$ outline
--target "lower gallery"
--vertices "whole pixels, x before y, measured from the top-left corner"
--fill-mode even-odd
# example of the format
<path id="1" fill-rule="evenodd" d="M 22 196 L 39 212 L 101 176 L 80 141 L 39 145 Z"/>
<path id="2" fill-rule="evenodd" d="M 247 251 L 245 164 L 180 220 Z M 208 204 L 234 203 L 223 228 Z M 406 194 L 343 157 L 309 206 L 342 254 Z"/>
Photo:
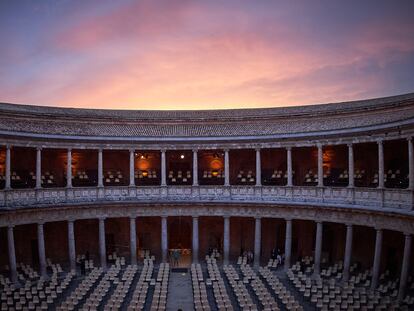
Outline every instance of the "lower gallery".
<path id="1" fill-rule="evenodd" d="M 387 98 L 303 107 L 212 111 L 115 111 L 54 108 L 0 104 L 0 268 L 1 310 L 360 310 L 412 310 L 414 306 L 414 278 L 412 240 L 414 229 L 414 155 L 413 151 L 414 119 L 414 93 Z"/>

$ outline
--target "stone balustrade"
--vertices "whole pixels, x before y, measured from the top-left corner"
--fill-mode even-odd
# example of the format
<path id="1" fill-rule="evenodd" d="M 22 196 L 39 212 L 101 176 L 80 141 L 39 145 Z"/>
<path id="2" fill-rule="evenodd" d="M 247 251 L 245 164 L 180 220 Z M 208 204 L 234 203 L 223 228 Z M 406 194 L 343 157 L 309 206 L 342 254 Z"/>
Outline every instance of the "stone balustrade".
<path id="1" fill-rule="evenodd" d="M 0 191 L 0 209 L 16 209 L 24 207 L 31 207 L 61 204 L 115 202 L 175 202 L 180 201 L 209 202 L 213 201 L 219 203 L 255 202 L 262 203 L 299 204 L 305 203 L 310 205 L 347 207 L 402 212 L 413 212 L 414 191 L 405 189 L 354 188 L 346 187 L 341 188 L 321 187 L 304 187 L 297 186 L 291 187 L 279 186 L 164 186 L 126 187 L 108 187 L 100 188 L 96 187 L 74 188 L 24 189 L 16 189 L 4 191 Z"/>

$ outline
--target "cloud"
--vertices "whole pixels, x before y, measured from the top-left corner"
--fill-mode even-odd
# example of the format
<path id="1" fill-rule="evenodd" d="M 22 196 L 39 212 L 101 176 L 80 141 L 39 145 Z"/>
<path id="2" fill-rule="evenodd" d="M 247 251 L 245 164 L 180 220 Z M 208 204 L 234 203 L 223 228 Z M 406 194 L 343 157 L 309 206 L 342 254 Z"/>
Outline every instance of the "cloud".
<path id="1" fill-rule="evenodd" d="M 394 10 L 387 5 L 378 5 L 373 13 L 365 4 L 356 13 L 353 7 L 337 2 L 326 7 L 318 3 L 314 5 L 302 5 L 273 2 L 260 3 L 229 1 L 225 2 L 171 1 L 133 1 L 106 2 L 96 10 L 91 4 L 80 9 L 66 2 L 51 12 L 43 7 L 44 15 L 36 17 L 33 40 L 26 40 L 20 31 L 16 30 L 18 37 L 6 36 L 8 52 L 0 52 L 0 93 L 3 101 L 83 107 L 152 109 L 192 109 L 273 106 L 347 100 L 408 92 L 414 89 L 414 78 L 409 71 L 414 65 L 413 21 L 402 9 Z M 27 16 L 28 24 L 33 17 Z"/>

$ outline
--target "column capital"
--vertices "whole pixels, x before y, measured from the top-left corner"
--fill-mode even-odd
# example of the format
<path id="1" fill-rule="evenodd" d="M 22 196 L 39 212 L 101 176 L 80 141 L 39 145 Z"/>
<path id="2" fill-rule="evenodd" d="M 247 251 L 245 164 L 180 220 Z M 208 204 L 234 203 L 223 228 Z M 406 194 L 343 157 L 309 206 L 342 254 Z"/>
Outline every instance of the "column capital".
<path id="1" fill-rule="evenodd" d="M 193 216 L 192 215 L 192 219 L 198 219 L 200 217 L 197 215 Z"/>
<path id="2" fill-rule="evenodd" d="M 199 149 L 197 148 L 199 147 L 193 147 L 192 150 L 193 153 L 197 153 Z"/>
<path id="3" fill-rule="evenodd" d="M 260 152 L 262 148 L 260 147 L 255 147 L 255 151 L 258 152 Z"/>
<path id="4" fill-rule="evenodd" d="M 98 152 L 103 152 L 103 147 L 99 147 L 97 148 Z"/>
<path id="5" fill-rule="evenodd" d="M 135 148 L 130 148 L 128 149 L 130 153 L 135 153 Z"/>
<path id="6" fill-rule="evenodd" d="M 161 219 L 167 219 L 168 217 L 169 216 L 163 215 L 162 214 Z"/>
<path id="7" fill-rule="evenodd" d="M 129 219 L 132 220 L 136 220 L 137 216 L 129 216 Z"/>
<path id="8" fill-rule="evenodd" d="M 225 215 L 222 217 L 225 219 L 230 219 L 231 216 Z"/>
<path id="9" fill-rule="evenodd" d="M 65 149 L 69 152 L 72 152 L 73 148 L 71 147 Z"/>
<path id="10" fill-rule="evenodd" d="M 260 216 L 254 216 L 254 219 L 256 220 L 260 220 L 263 218 Z"/>
<path id="11" fill-rule="evenodd" d="M 42 222 L 37 222 L 37 226 L 40 227 L 38 226 L 43 226 L 45 223 L 45 221 L 40 221 Z"/>
<path id="12" fill-rule="evenodd" d="M 13 224 L 11 224 L 7 226 L 8 230 L 10 230 L 14 229 L 15 225 Z"/>
<path id="13" fill-rule="evenodd" d="M 323 221 L 318 220 L 314 222 L 317 224 L 323 224 Z"/>
<path id="14" fill-rule="evenodd" d="M 5 145 L 6 149 L 10 150 L 12 147 L 12 145 L 11 144 L 7 144 Z"/>
<path id="15" fill-rule="evenodd" d="M 293 147 L 292 146 L 289 146 L 285 147 L 287 151 L 291 151 Z"/>
<path id="16" fill-rule="evenodd" d="M 99 219 L 97 220 L 101 221 L 105 221 L 107 217 L 103 216 L 101 216 L 97 218 Z"/>
<path id="17" fill-rule="evenodd" d="M 294 219 L 290 218 L 285 218 L 285 221 L 292 221 Z"/>
<path id="18" fill-rule="evenodd" d="M 403 232 L 403 233 L 405 237 L 406 238 L 412 239 L 410 238 L 412 238 L 412 234 L 408 232 Z"/>
<path id="19" fill-rule="evenodd" d="M 74 223 L 76 220 L 77 219 L 71 218 L 70 218 L 66 221 L 69 223 Z"/>
<path id="20" fill-rule="evenodd" d="M 161 154 L 162 153 L 166 153 L 167 149 L 165 148 L 161 148 L 163 149 L 160 149 Z"/>
<path id="21" fill-rule="evenodd" d="M 381 139 L 377 139 L 376 142 L 378 145 L 382 145 L 384 141 L 382 138 Z"/>
<path id="22" fill-rule="evenodd" d="M 346 228 L 347 227 L 351 227 L 352 229 L 353 225 L 352 223 L 345 223 Z"/>
<path id="23" fill-rule="evenodd" d="M 352 148 L 353 147 L 353 143 L 351 142 L 352 143 L 347 143 L 348 148 Z"/>
<path id="24" fill-rule="evenodd" d="M 405 139 L 408 139 L 406 140 L 410 142 L 414 139 L 412 138 L 414 137 L 410 136 Z"/>
<path id="25" fill-rule="evenodd" d="M 42 151 L 43 147 L 39 146 L 37 146 L 36 149 L 38 151 Z"/>
<path id="26" fill-rule="evenodd" d="M 381 232 L 384 230 L 382 229 L 384 228 L 375 226 L 374 229 L 376 232 Z"/>
<path id="27" fill-rule="evenodd" d="M 317 142 L 316 145 L 318 149 L 319 149 L 323 148 L 323 144 L 321 142 Z"/>

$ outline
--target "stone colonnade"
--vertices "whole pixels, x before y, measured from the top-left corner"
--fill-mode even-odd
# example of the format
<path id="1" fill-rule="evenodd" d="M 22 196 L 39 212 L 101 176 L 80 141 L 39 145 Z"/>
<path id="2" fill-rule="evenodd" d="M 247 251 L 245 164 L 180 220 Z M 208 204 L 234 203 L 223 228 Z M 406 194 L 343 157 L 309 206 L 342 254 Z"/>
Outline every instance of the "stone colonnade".
<path id="1" fill-rule="evenodd" d="M 404 242 L 404 252 L 400 279 L 399 292 L 399 298 L 403 299 L 407 281 L 410 263 L 411 247 L 412 235 L 407 233 Z M 373 262 L 371 288 L 377 289 L 380 271 L 381 257 L 383 234 L 383 230 L 379 228 L 375 228 L 376 232 L 375 249 Z M 344 256 L 343 280 L 347 281 L 349 277 L 352 253 L 353 229 L 353 225 L 348 223 L 346 225 L 346 236 Z M 316 229 L 314 257 L 314 277 L 320 273 L 321 265 L 321 258 L 323 235 L 323 222 L 315 221 Z M 9 263 L 12 282 L 17 283 L 17 268 L 15 251 L 14 232 L 14 226 L 10 225 L 7 230 Z M 43 277 L 47 277 L 45 249 L 44 228 L 44 222 L 39 222 L 37 226 L 38 249 L 39 257 L 40 273 Z M 67 220 L 68 247 L 69 259 L 71 269 L 76 269 L 76 254 L 74 224 L 74 220 Z M 290 269 L 292 253 L 292 231 L 293 223 L 292 219 L 285 219 L 286 224 L 285 245 L 285 256 L 284 269 Z M 229 264 L 230 242 L 230 216 L 223 216 L 223 264 Z M 260 265 L 261 245 L 261 228 L 262 218 L 255 216 L 254 243 L 254 264 L 256 267 Z M 106 247 L 105 234 L 105 218 L 101 217 L 99 219 L 99 251 L 100 263 L 103 268 L 107 269 Z M 192 244 L 193 262 L 198 262 L 199 258 L 199 215 L 192 217 Z M 168 216 L 161 216 L 161 244 L 162 262 L 168 261 Z M 136 221 L 136 217 L 130 217 L 130 260 L 132 264 L 136 264 L 137 260 Z"/>
<path id="2" fill-rule="evenodd" d="M 378 188 L 384 188 L 384 155 L 383 140 L 377 140 L 378 150 Z M 408 174 L 409 184 L 408 189 L 414 190 L 414 150 L 412 137 L 407 138 L 408 148 L 409 170 Z M 6 144 L 5 179 L 5 190 L 11 189 L 11 146 Z M 353 143 L 348 145 L 348 170 L 349 174 L 348 183 L 348 187 L 354 187 L 354 160 Z M 287 171 L 287 186 L 293 186 L 292 151 L 292 147 L 286 147 Z M 318 187 L 323 187 L 323 158 L 323 145 L 319 143 L 316 146 L 318 150 Z M 41 166 L 42 148 L 38 147 L 36 153 L 36 188 L 41 188 Z M 224 186 L 230 186 L 230 168 L 229 149 L 224 149 L 224 175 L 225 179 Z M 103 187 L 103 148 L 98 148 L 98 187 Z M 134 157 L 135 149 L 129 149 L 129 171 L 130 181 L 129 186 L 135 187 L 134 168 Z M 167 186 L 166 173 L 166 150 L 161 148 L 161 186 Z M 256 147 L 256 186 L 261 186 L 261 149 Z M 72 150 L 68 148 L 67 153 L 67 188 L 72 188 L 72 169 L 71 165 L 72 159 Z M 198 186 L 198 149 L 193 149 L 193 186 Z"/>

